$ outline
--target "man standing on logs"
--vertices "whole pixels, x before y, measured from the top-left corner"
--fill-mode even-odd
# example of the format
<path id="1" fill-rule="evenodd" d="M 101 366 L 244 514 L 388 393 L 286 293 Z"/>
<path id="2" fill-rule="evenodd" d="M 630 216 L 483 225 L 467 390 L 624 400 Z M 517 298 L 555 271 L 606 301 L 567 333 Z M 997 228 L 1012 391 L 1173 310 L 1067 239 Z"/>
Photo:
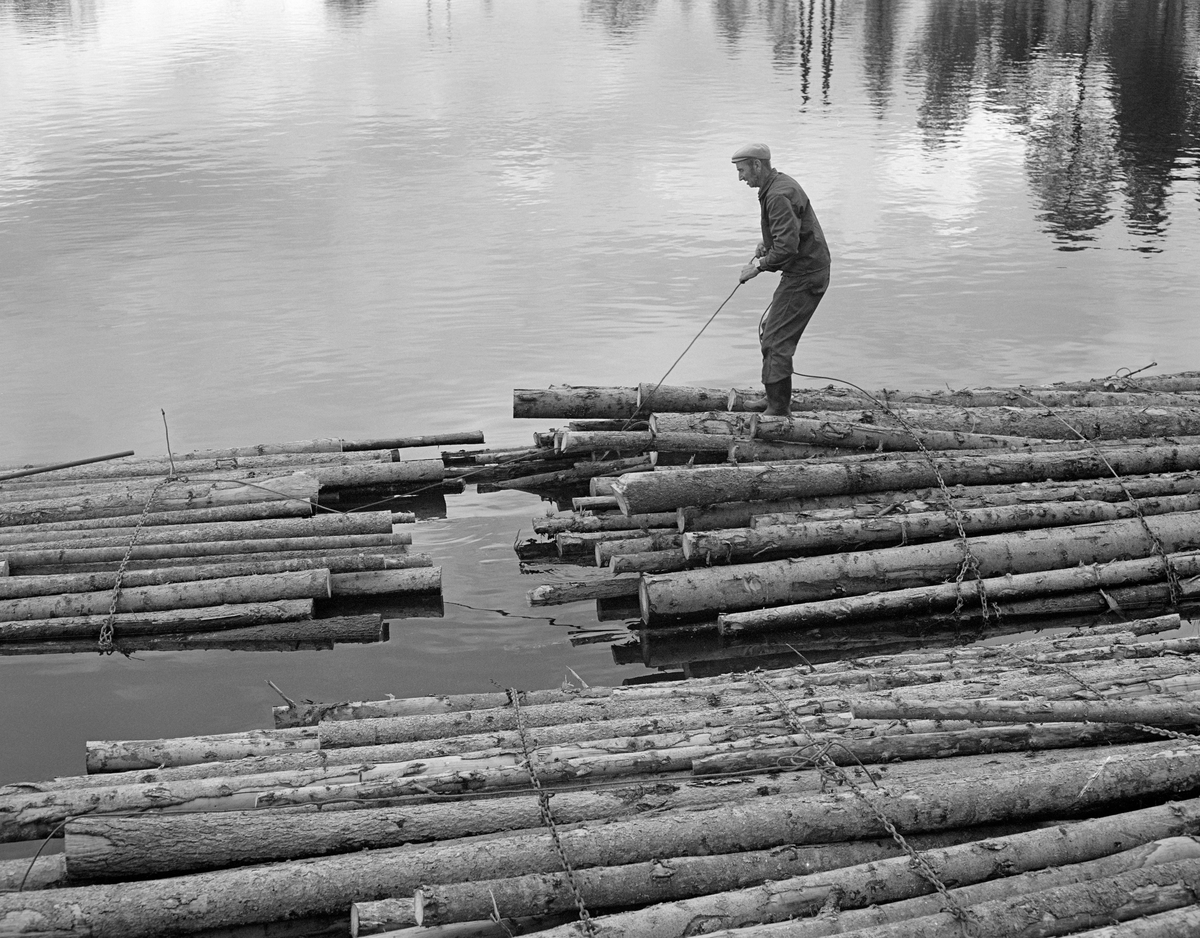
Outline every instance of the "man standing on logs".
<path id="1" fill-rule="evenodd" d="M 759 191 L 762 238 L 751 261 L 741 270 L 739 282 L 744 283 L 762 272 L 780 271 L 781 279 L 759 331 L 763 359 L 762 378 L 766 393 L 765 416 L 789 416 L 791 411 L 793 357 L 799 340 L 829 284 L 830 253 L 823 232 L 807 195 L 793 178 L 771 167 L 770 149 L 764 144 L 750 144 L 739 149 L 731 156 L 740 180 Z"/>

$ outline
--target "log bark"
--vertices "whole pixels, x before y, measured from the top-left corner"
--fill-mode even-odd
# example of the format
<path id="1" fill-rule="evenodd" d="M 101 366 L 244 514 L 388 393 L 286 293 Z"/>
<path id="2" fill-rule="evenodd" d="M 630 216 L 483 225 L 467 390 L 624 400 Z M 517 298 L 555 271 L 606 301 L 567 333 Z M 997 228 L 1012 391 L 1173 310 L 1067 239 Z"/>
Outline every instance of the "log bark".
<path id="1" fill-rule="evenodd" d="M 122 740 L 88 741 L 86 745 L 86 772 L 91 773 L 104 773 L 240 759 L 272 753 L 319 749 L 318 733 L 316 727 L 297 727 L 268 730 L 255 730 L 236 733 L 155 740 Z"/>
<path id="2" fill-rule="evenodd" d="M 676 513 L 668 512 L 628 517 L 615 512 L 598 515 L 538 518 L 533 519 L 532 526 L 536 534 L 553 535 L 560 533 L 578 533 L 625 530 L 643 530 L 651 528 L 675 529 L 676 525 Z"/>
<path id="3" fill-rule="evenodd" d="M 100 563 L 119 563 L 127 556 L 138 561 L 174 558 L 196 558 L 213 556 L 286 553 L 296 551 L 321 551 L 343 549 L 366 551 L 378 548 L 411 545 L 412 534 L 400 533 L 252 539 L 242 540 L 149 544 L 135 543 L 131 549 L 127 542 L 121 546 L 95 548 L 4 550 L 14 572 L 19 573 L 23 570 Z"/>
<path id="4" fill-rule="evenodd" d="M 379 595 L 401 593 L 440 592 L 442 587 L 441 567 L 420 567 L 420 568 L 337 573 L 330 575 L 331 596 Z"/>
<path id="5" fill-rule="evenodd" d="M 342 440 L 342 452 L 349 453 L 364 451 L 446 445 L 469 444 L 484 444 L 484 431 L 456 431 L 443 433 L 350 441 Z"/>
<path id="6" fill-rule="evenodd" d="M 393 898 L 361 903 L 351 903 L 350 932 L 352 938 L 362 935 L 375 935 L 391 930 L 419 925 L 414 898 Z"/>
<path id="7" fill-rule="evenodd" d="M 160 525 L 143 528 L 138 534 L 138 543 L 174 543 L 357 534 L 390 534 L 394 523 L 393 513 L 388 511 L 346 514 L 323 514 L 308 518 L 294 518 L 177 525 Z M 0 529 L 0 550 L 7 550 L 10 546 L 39 544 L 39 549 L 60 549 L 70 547 L 100 547 L 126 543 L 138 528 L 135 523 L 132 527 L 94 529 L 70 532 L 44 530 L 12 532 L 8 529 Z"/>
<path id="8" fill-rule="evenodd" d="M 641 383 L 637 389 L 638 411 L 644 415 L 659 412 L 698 412 L 726 410 L 730 389 L 705 388 Z"/>
<path id="9" fill-rule="evenodd" d="M 645 538 L 657 535 L 679 536 L 677 532 L 670 528 L 648 529 L 632 529 L 590 532 L 576 532 L 555 534 L 555 541 L 560 556 L 594 556 L 596 544 L 630 540 L 641 541 Z"/>
<path id="10" fill-rule="evenodd" d="M 432 558 L 426 553 L 410 553 L 406 544 L 392 547 L 336 549 L 320 551 L 306 550 L 212 555 L 200 557 L 166 557 L 130 561 L 126 568 L 127 575 L 132 572 L 146 573 L 152 577 L 159 574 L 168 578 L 163 582 L 176 582 L 169 578 L 175 570 L 207 574 L 216 569 L 223 575 L 246 575 L 323 568 L 338 572 L 352 572 L 359 569 L 403 569 L 432 566 Z M 68 576 L 113 573 L 120 564 L 110 561 L 85 564 L 52 564 L 24 569 L 22 576 Z"/>
<path id="11" fill-rule="evenodd" d="M 548 488 L 561 488 L 585 483 L 595 476 L 612 475 L 628 469 L 652 465 L 651 456 L 629 458 L 587 463 L 578 463 L 571 469 L 525 476 L 507 481 L 495 483 L 497 489 Z"/>
<path id="12" fill-rule="evenodd" d="M 170 610 L 245 603 L 272 602 L 277 600 L 327 598 L 331 595 L 331 574 L 326 568 L 308 571 L 185 582 L 165 585 L 123 588 L 116 598 L 116 611 L 120 613 L 147 612 L 165 612 Z M 6 626 L 2 623 L 61 617 L 106 616 L 115 597 L 108 591 L 0 600 L 0 641 L 4 635 Z M 402 574 L 410 571 L 394 571 Z"/>
<path id="13" fill-rule="evenodd" d="M 939 487 L 770 501 L 746 501 L 722 503 L 707 507 L 686 507 L 675 510 L 680 530 L 693 531 L 753 526 L 763 517 L 762 523 L 789 523 L 807 520 L 819 511 L 844 509 L 856 517 L 868 517 L 896 511 L 918 511 L 939 508 L 945 504 L 945 496 Z M 994 485 L 951 486 L 949 490 L 954 504 L 961 509 L 1021 504 L 1035 502 L 1082 500 L 1125 501 L 1131 495 L 1136 498 L 1192 494 L 1200 482 L 1200 473 L 1184 472 L 1147 476 L 1124 476 L 1120 482 L 1110 479 Z"/>
<path id="14" fill-rule="evenodd" d="M 547 584 L 536 587 L 527 593 L 527 600 L 531 606 L 553 605 L 586 600 L 595 600 L 638 595 L 640 575 L 615 577 L 606 576 L 587 580 Z"/>
<path id="15" fill-rule="evenodd" d="M 18 936 L 58 930 L 100 938 L 137 938 L 343 911 L 350 902 L 400 896 L 424 884 L 559 870 L 561 859 L 543 831 L 528 834 L 414 850 L 403 847 L 337 857 L 106 886 L 88 886 L 0 896 L 0 928 Z M 762 849 L 782 844 L 817 843 L 878 836 L 877 821 L 852 794 L 804 798 L 766 796 L 749 807 L 736 806 L 692 811 L 686 819 L 644 817 L 561 834 L 563 845 L 576 868 L 653 860 L 657 856 L 677 856 Z M 1090 763 L 1068 763 L 1033 777 L 986 784 L 986 791 L 946 782 L 916 794 L 912 789 L 898 796 L 884 791 L 866 791 L 865 796 L 907 833 L 972 825 L 1057 811 L 1065 798 L 1079 810 L 1108 802 L 1131 789 L 1125 769 L 1136 769 L 1138 792 L 1190 783 L 1196 770 L 1194 757 L 1144 760 L 1106 768 L 1109 785 L 1079 795 L 1088 771 L 1096 770 Z M 1196 811 L 1189 803 L 1172 807 L 1173 812 Z M 1184 762 L 1183 774 L 1171 774 Z"/>
<path id="16" fill-rule="evenodd" d="M 118 613 L 110 618 L 117 641 L 126 636 L 214 630 L 311 618 L 313 611 L 313 599 L 286 599 L 273 601 L 222 604 L 159 611 Z M 0 622 L 0 642 L 17 642 L 47 639 L 78 639 L 97 638 L 103 625 L 110 621 L 108 614 L 100 614 Z"/>
<path id="17" fill-rule="evenodd" d="M 823 446 L 800 442 L 749 440 L 735 440 L 728 444 L 727 461 L 733 464 L 753 462 L 789 461 L 816 458 L 836 457 L 844 452 L 833 446 Z"/>
<path id="18" fill-rule="evenodd" d="M 21 891 L 31 891 L 64 886 L 67 882 L 66 858 L 64 853 L 42 854 L 36 858 L 23 858 L 7 860 L 0 860 L 0 894 Z"/>
<path id="19" fill-rule="evenodd" d="M 651 447 L 653 437 L 649 431 L 576 431 L 567 430 L 558 435 L 556 442 L 556 451 L 566 454 L 609 453 L 639 453 L 648 451 Z"/>
<path id="20" fill-rule="evenodd" d="M 1164 375 L 1147 375 L 1143 373 L 1136 373 L 1126 376 L 1115 376 L 1078 382 L 1059 382 L 1050 386 L 1050 390 L 1088 390 L 1154 392 L 1193 392 L 1200 391 L 1200 372 L 1191 371 Z"/>
<path id="21" fill-rule="evenodd" d="M 964 558 L 961 540 L 692 570 L 679 573 L 643 576 L 638 592 L 644 621 L 650 625 L 672 617 L 735 611 L 827 599 L 837 595 L 859 595 L 879 589 L 895 589 L 929 585 L 955 578 Z M 1200 513 L 1192 512 L 1110 522 L 971 537 L 969 547 L 980 577 L 1034 572 L 1130 557 L 1151 557 L 1160 548 L 1171 553 L 1200 549 Z"/>
<path id="22" fill-rule="evenodd" d="M 1077 938 L 1190 938 L 1200 932 L 1200 905 L 1191 905 L 1168 911 L 1147 915 L 1118 924 L 1108 925 L 1082 932 L 1077 932 Z"/>
<path id="23" fill-rule="evenodd" d="M 896 544 L 960 537 L 960 529 L 968 535 L 1058 527 L 1185 511 L 1200 511 L 1200 494 L 1144 499 L 1134 504 L 1098 501 L 1032 503 L 992 508 L 974 508 L 949 512 L 937 510 L 867 519 L 818 520 L 771 526 L 763 525 L 712 532 L 684 533 L 681 544 L 685 556 L 693 562 L 724 563 L 845 550 L 847 545 Z"/>
<path id="24" fill-rule="evenodd" d="M 731 501 L 769 500 L 938 486 L 938 481 L 927 461 L 919 458 L 904 459 L 827 464 L 815 463 L 669 470 L 623 477 L 612 486 L 623 513 L 630 515 Z M 1107 478 L 1114 472 L 1123 475 L 1200 469 L 1200 446 L 1162 446 L 1104 448 L 1104 458 L 1085 452 L 1014 454 L 997 454 L 986 457 L 954 456 L 938 459 L 938 469 L 946 485 L 1038 481 L 1048 477 L 1060 479 Z"/>
<path id="25" fill-rule="evenodd" d="M 151 511 L 145 515 L 144 527 L 238 521 L 250 521 L 280 518 L 308 518 L 313 516 L 313 503 L 306 499 L 276 500 L 176 511 Z M 135 514 L 72 520 L 52 521 L 20 525 L 10 525 L 0 528 L 7 535 L 25 532 L 72 531 L 87 531 L 106 528 L 135 528 L 142 519 L 142 514 Z"/>
<path id="26" fill-rule="evenodd" d="M 905 418 L 913 429 L 908 430 L 886 417 L 879 417 L 880 425 L 839 419 L 833 414 L 826 414 L 817 419 L 794 415 L 787 419 L 786 429 L 773 423 L 771 418 L 764 418 L 759 428 L 765 439 L 847 449 L 905 452 L 917 451 L 923 448 L 933 450 L 1023 450 L 1035 443 L 1048 442 L 1029 432 L 1005 435 L 989 432 L 973 432 L 957 429 L 938 429 L 930 427 L 940 415 L 926 416 L 923 411 L 905 411 Z"/>
<path id="27" fill-rule="evenodd" d="M 607 566 L 616 555 L 635 554 L 680 548 L 683 536 L 677 532 L 660 529 L 654 533 L 646 532 L 646 536 L 626 539 L 600 541 L 594 545 L 594 558 L 597 566 Z"/>
<path id="28" fill-rule="evenodd" d="M 153 505 L 159 512 L 190 510 L 268 501 L 303 500 L 316 503 L 319 485 L 313 476 L 301 473 L 288 476 L 259 480 L 254 485 L 223 482 L 210 485 L 193 485 L 175 484 L 163 487 L 155 497 Z M 137 496 L 104 496 L 67 499 L 44 499 L 25 502 L 8 502 L 0 506 L 0 527 L 15 525 L 134 515 L 140 516 L 149 491 Z"/>
<path id="29" fill-rule="evenodd" d="M 887 617 L 912 617 L 954 609 L 961 599 L 967 606 L 978 607 L 984 595 L 989 601 L 1004 603 L 1037 596 L 1085 591 L 1110 590 L 1126 585 L 1166 580 L 1166 572 L 1162 559 L 1155 557 L 1141 560 L 1115 560 L 1054 570 L 987 578 L 981 581 L 966 580 L 961 584 L 946 584 L 890 590 L 862 595 L 724 614 L 717 617 L 718 628 L 722 635 L 788 630 L 833 624 L 850 624 L 869 619 Z M 1186 577 L 1200 576 L 1200 553 L 1175 553 L 1167 556 L 1177 576 Z"/>
<path id="30" fill-rule="evenodd" d="M 597 418 L 622 419 L 634 416 L 638 408 L 637 387 L 585 387 L 558 386 L 547 389 L 516 389 L 513 393 L 513 418 L 536 418 L 593 419 Z"/>

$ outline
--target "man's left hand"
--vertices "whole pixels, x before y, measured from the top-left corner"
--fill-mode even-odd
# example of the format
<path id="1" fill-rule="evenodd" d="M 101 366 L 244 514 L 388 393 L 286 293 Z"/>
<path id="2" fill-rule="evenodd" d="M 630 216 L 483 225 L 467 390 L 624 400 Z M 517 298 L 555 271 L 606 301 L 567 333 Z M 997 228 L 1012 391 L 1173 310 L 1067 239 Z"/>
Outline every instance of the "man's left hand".
<path id="1" fill-rule="evenodd" d="M 739 283 L 744 283 L 761 273 L 759 267 L 752 262 L 747 264 L 743 267 L 739 276 Z"/>

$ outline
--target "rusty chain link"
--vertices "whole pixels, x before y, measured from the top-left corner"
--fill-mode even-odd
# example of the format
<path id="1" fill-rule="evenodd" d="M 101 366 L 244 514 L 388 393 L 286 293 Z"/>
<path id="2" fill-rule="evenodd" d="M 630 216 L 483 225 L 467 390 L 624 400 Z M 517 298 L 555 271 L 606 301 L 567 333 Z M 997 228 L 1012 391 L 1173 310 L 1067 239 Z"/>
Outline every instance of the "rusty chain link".
<path id="1" fill-rule="evenodd" d="M 114 642 L 114 620 L 121 593 L 123 577 L 140 533 L 148 517 L 153 502 L 159 490 L 175 478 L 170 476 L 158 482 L 150 492 L 117 570 L 108 613 L 105 621 L 101 627 L 98 640 L 98 650 L 101 655 L 111 655 L 117 648 Z"/>

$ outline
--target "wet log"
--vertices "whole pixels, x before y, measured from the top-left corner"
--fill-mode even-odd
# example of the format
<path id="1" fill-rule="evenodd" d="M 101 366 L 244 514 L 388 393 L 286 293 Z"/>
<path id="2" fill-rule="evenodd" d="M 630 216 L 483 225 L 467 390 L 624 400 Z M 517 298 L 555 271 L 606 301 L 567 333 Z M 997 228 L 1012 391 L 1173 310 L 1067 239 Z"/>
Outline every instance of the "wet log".
<path id="1" fill-rule="evenodd" d="M 613 556 L 609 562 L 609 567 L 614 575 L 634 573 L 663 573 L 684 570 L 691 565 L 681 548 L 665 548 L 646 552 L 622 553 Z"/>
<path id="2" fill-rule="evenodd" d="M 381 548 L 411 545 L 412 534 L 403 533 L 248 539 L 244 540 L 148 544 L 136 543 L 130 548 L 127 542 L 123 546 L 92 548 L 4 550 L 5 555 L 15 573 L 28 569 L 101 563 L 119 563 L 127 556 L 137 561 L 233 555 L 275 555 L 298 551 L 321 551 L 347 549 L 366 551 Z"/>
<path id="3" fill-rule="evenodd" d="M 935 450 L 1023 450 L 1035 443 L 1044 443 L 1048 440 L 1035 438 L 1032 433 L 1001 435 L 995 433 L 930 428 L 935 419 L 911 410 L 905 412 L 911 430 L 885 418 L 881 418 L 881 425 L 837 419 L 835 415 L 827 414 L 817 420 L 797 415 L 787 419 L 786 430 L 773 422 L 773 418 L 763 418 L 756 430 L 769 440 L 848 449 L 902 452 L 924 449 Z"/>
<path id="4" fill-rule="evenodd" d="M 412 898 L 391 898 L 362 903 L 356 902 L 351 904 L 350 925 L 350 935 L 355 938 L 360 935 L 376 935 L 392 930 L 406 928 L 419 925 L 416 910 L 416 900 Z"/>
<path id="5" fill-rule="evenodd" d="M 588 556 L 591 560 L 598 544 L 616 542 L 626 540 L 644 541 L 645 538 L 657 535 L 679 536 L 677 532 L 670 528 L 647 529 L 634 529 L 588 532 L 569 532 L 555 535 L 555 541 L 560 556 Z"/>
<path id="6" fill-rule="evenodd" d="M 632 468 L 652 466 L 651 456 L 629 458 L 587 463 L 576 463 L 574 468 L 554 472 L 540 473 L 506 481 L 495 483 L 497 489 L 548 488 L 562 488 L 585 483 L 595 476 L 612 475 Z"/>
<path id="7" fill-rule="evenodd" d="M 319 485 L 313 476 L 301 472 L 292 475 L 258 480 L 252 484 L 225 482 L 189 485 L 179 482 L 162 487 L 154 497 L 153 507 L 160 512 L 200 509 L 267 501 L 305 500 L 311 503 L 316 503 Z M 42 499 L 23 502 L 5 502 L 0 508 L 0 527 L 21 524 L 33 524 L 119 516 L 140 516 L 149 494 L 149 490 L 138 494 L 56 499 Z"/>
<path id="8" fill-rule="evenodd" d="M 1118 375 L 1078 382 L 1057 382 L 1048 388 L 1052 390 L 1089 390 L 1151 392 L 1193 392 L 1200 391 L 1200 371 L 1189 371 L 1165 375 L 1150 375 L 1140 372 L 1122 376 Z"/>
<path id="9" fill-rule="evenodd" d="M 559 516 L 533 519 L 532 526 L 536 534 L 551 535 L 562 533 L 577 533 L 624 530 L 642 530 L 650 528 L 676 528 L 676 516 L 674 512 L 666 512 L 630 517 L 614 512 L 608 512 L 603 514 L 580 517 L 576 516 Z"/>
<path id="10" fill-rule="evenodd" d="M 577 431 L 567 430 L 560 433 L 556 439 L 556 451 L 566 454 L 603 453 L 639 453 L 650 450 L 653 438 L 649 431 Z"/>
<path id="11" fill-rule="evenodd" d="M 728 444 L 727 462 L 735 464 L 751 462 L 790 461 L 814 458 L 822 458 L 835 457 L 845 452 L 833 446 L 822 446 L 800 442 L 749 440 L 733 440 Z"/>
<path id="12" fill-rule="evenodd" d="M 1190 905 L 1171 910 L 1143 916 L 1120 923 L 1106 925 L 1085 931 L 1076 933 L 1076 938 L 1187 938 L 1200 933 L 1200 905 Z"/>
<path id="13" fill-rule="evenodd" d="M 257 554 L 227 554 L 197 557 L 165 557 L 131 561 L 126 568 L 127 575 L 133 572 L 146 573 L 152 578 L 160 572 L 164 578 L 160 582 L 178 582 L 171 577 L 173 571 L 196 572 L 202 575 L 181 578 L 206 578 L 212 570 L 220 571 L 220 575 L 234 576 L 322 568 L 337 572 L 350 572 L 361 569 L 402 569 L 432 566 L 432 558 L 426 553 L 409 553 L 406 544 L 392 547 L 336 549 L 321 551 L 304 550 L 273 552 Z M 25 568 L 21 576 L 62 576 L 112 574 L 120 564 L 110 561 L 90 564 L 55 564 Z"/>
<path id="14" fill-rule="evenodd" d="M 215 650 L 275 652 L 329 650 L 336 644 L 362 644 L 386 641 L 389 633 L 380 614 L 372 614 L 291 621 L 231 629 L 143 636 L 122 636 L 114 641 L 119 652 Z M 0 655 L 81 654 L 95 654 L 97 650 L 96 640 L 40 641 L 32 643 L 0 643 Z"/>
<path id="15" fill-rule="evenodd" d="M 682 536 L 681 546 L 686 557 L 694 562 L 723 563 L 837 551 L 872 544 L 898 544 L 970 535 L 1067 526 L 1161 514 L 1200 511 L 1200 494 L 1141 499 L 1135 505 L 1125 502 L 1083 501 L 1030 503 L 1008 506 L 957 510 L 952 514 L 939 510 L 865 519 L 818 520 L 788 524 L 687 533 Z"/>
<path id="16" fill-rule="evenodd" d="M 572 498 L 572 507 L 575 512 L 592 511 L 611 511 L 618 508 L 615 496 L 587 496 Z"/>
<path id="17" fill-rule="evenodd" d="M 331 596 L 352 596 L 409 593 L 440 592 L 442 585 L 441 567 L 418 567 L 420 568 L 339 573 L 331 575 Z"/>
<path id="18" fill-rule="evenodd" d="M 586 580 L 579 580 L 540 585 L 527 592 L 527 600 L 531 606 L 539 606 L 561 604 L 579 601 L 605 599 L 638 595 L 640 575 L 604 576 Z"/>
<path id="19" fill-rule="evenodd" d="M 116 598 L 116 612 L 121 613 L 148 612 L 166 612 L 170 610 L 232 604 L 271 602 L 278 600 L 328 598 L 331 594 L 331 575 L 327 568 L 308 571 L 185 582 L 161 585 L 123 588 Z M 107 616 L 113 603 L 112 590 L 97 592 L 79 593 L 0 600 L 0 640 L 4 640 L 7 627 L 5 623 L 62 617 Z"/>
<path id="20" fill-rule="evenodd" d="M 558 386 L 547 389 L 516 389 L 513 393 L 513 418 L 620 419 L 634 417 L 638 408 L 638 389 L 634 387 L 585 387 Z"/>
<path id="21" fill-rule="evenodd" d="M 649 414 L 660 412 L 669 412 L 674 413 L 715 411 L 726 410 L 730 389 L 706 388 L 662 385 L 642 383 L 637 387 L 638 413 Z"/>
<path id="22" fill-rule="evenodd" d="M 122 740 L 88 741 L 86 745 L 86 769 L 88 773 L 105 773 L 241 759 L 273 753 L 315 750 L 319 748 L 317 727 L 295 727 L 269 730 L 254 730 L 235 733 L 154 740 Z"/>
<path id="23" fill-rule="evenodd" d="M 321 859 L 106 886 L 81 887 L 0 896 L 0 926 L 18 935 L 65 929 L 99 938 L 121 935 L 133 938 L 342 911 L 349 902 L 400 896 L 424 884 L 559 870 L 560 856 L 542 831 L 487 840 L 410 849 L 404 847 Z M 805 798 L 766 796 L 752 803 L 691 811 L 686 817 L 646 817 L 561 832 L 563 846 L 577 868 L 646 861 L 659 857 L 763 849 L 782 844 L 818 843 L 878 836 L 878 822 L 854 795 L 842 794 Z M 1106 786 L 1084 787 L 1099 763 L 1086 762 L 1059 764 L 1031 778 L 1024 774 L 988 780 L 982 786 L 944 781 L 919 791 L 867 790 L 864 795 L 908 834 L 1039 815 L 1061 816 L 1065 799 L 1073 811 L 1085 811 L 1130 793 L 1167 792 L 1195 777 L 1195 757 L 1174 751 L 1169 755 L 1105 763 Z M 1173 815 L 1189 809 L 1172 805 Z"/>
<path id="24" fill-rule="evenodd" d="M 314 466 L 306 470 L 318 479 L 322 489 L 387 485 L 410 483 L 425 483 L 442 482 L 445 469 L 440 458 L 391 462 L 362 462 L 339 466 Z"/>
<path id="25" fill-rule="evenodd" d="M 963 545 L 959 540 L 702 569 L 644 576 L 638 589 L 644 622 L 652 624 L 667 617 L 734 611 L 827 599 L 839 595 L 858 595 L 874 591 L 931 585 L 955 578 L 963 560 Z M 981 578 L 1062 568 L 1134 556 L 1152 557 L 1159 548 L 1171 553 L 1200 549 L 1200 513 L 1190 512 L 1110 522 L 971 537 L 969 547 Z"/>
<path id="26" fill-rule="evenodd" d="M 391 533 L 395 518 L 391 511 L 345 514 L 324 514 L 313 517 L 175 525 L 157 525 L 142 529 L 138 534 L 138 543 L 174 543 L 334 535 Z M 60 549 L 70 547 L 99 547 L 126 544 L 138 528 L 136 524 L 132 527 L 93 529 L 70 532 L 42 530 L 12 532 L 10 528 L 0 529 L 0 550 L 6 550 L 13 545 L 39 545 L 39 549 Z"/>
<path id="27" fill-rule="evenodd" d="M 106 614 L 56 617 L 0 622 L 0 642 L 16 642 L 44 640 L 97 638 L 102 627 L 111 621 L 117 639 L 127 636 L 215 630 L 311 618 L 313 611 L 313 599 L 285 599 L 281 600 L 222 604 L 143 612 L 120 612 L 111 617 Z"/>
<path id="28" fill-rule="evenodd" d="M 931 704 L 914 697 L 859 701 L 852 704 L 855 717 L 864 719 L 933 720 L 965 720 L 1002 723 L 1094 722 L 1143 724 L 1161 727 L 1200 726 L 1200 704 L 1177 700 L 1167 702 L 1151 699 L 1120 701 L 1057 701 L 1045 700 L 1013 701 L 941 701 Z"/>
<path id="29" fill-rule="evenodd" d="M 376 450 L 383 450 L 459 444 L 484 444 L 484 431 L 457 431 L 443 433 L 350 441 L 342 440 L 342 452 L 347 453 Z"/>
<path id="30" fill-rule="evenodd" d="M 932 467 L 922 458 L 899 460 L 865 460 L 853 463 L 819 463 L 685 469 L 631 475 L 618 480 L 613 487 L 623 513 L 630 515 L 731 501 L 769 500 L 938 486 Z M 1162 446 L 1152 447 L 1112 447 L 1103 449 L 1104 458 L 1085 452 L 1014 454 L 1000 453 L 986 457 L 948 456 L 936 462 L 943 481 L 948 485 L 1039 481 L 1048 477 L 1060 479 L 1107 478 L 1114 472 L 1121 475 L 1200 469 L 1200 446 Z"/>
<path id="31" fill-rule="evenodd" d="M 594 546 L 594 558 L 597 566 L 607 566 L 612 558 L 618 555 L 650 552 L 679 548 L 682 542 L 682 535 L 674 531 L 660 529 L 651 534 L 648 530 L 642 537 L 597 541 Z"/>
<path id="32" fill-rule="evenodd" d="M 985 595 L 990 602 L 1005 603 L 1020 599 L 1074 592 L 1108 590 L 1132 584 L 1165 581 L 1166 572 L 1162 559 L 1154 557 L 1140 560 L 1115 560 L 1054 570 L 987 578 L 981 581 L 965 580 L 961 583 L 897 589 L 860 595 L 723 614 L 717 617 L 718 630 L 725 635 L 786 630 L 839 623 L 852 623 L 875 618 L 921 616 L 932 612 L 952 610 L 961 602 L 970 607 L 978 607 Z M 1177 577 L 1200 576 L 1200 555 L 1193 553 L 1167 555 Z"/>

